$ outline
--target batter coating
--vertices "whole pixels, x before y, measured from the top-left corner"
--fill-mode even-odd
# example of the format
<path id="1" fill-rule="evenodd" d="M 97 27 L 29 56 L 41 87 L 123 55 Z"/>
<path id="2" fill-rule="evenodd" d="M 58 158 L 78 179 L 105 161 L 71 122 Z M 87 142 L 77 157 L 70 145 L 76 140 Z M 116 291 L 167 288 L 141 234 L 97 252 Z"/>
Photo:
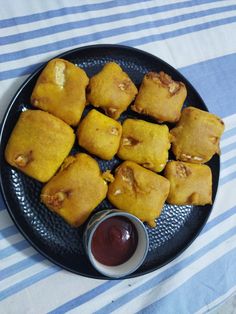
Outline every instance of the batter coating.
<path id="1" fill-rule="evenodd" d="M 148 223 L 153 228 L 156 224 L 155 219 L 159 217 L 163 206 L 169 192 L 170 183 L 167 179 L 151 171 L 146 169 L 131 161 L 125 161 L 116 169 L 115 176 L 115 180 L 109 184 L 108 192 L 107 196 L 110 202 L 117 208 L 130 213 L 136 216 L 141 220 Z"/>
<path id="2" fill-rule="evenodd" d="M 89 80 L 84 70 L 65 60 L 61 59 L 54 59 L 49 62 L 40 75 L 37 81 L 31 96 L 31 102 L 34 106 L 50 113 L 60 118 L 70 125 L 76 126 L 79 122 L 86 103 L 86 87 L 89 82 Z"/>
<path id="3" fill-rule="evenodd" d="M 129 77 L 122 69 L 119 65 L 113 62 L 111 62 L 106 64 L 100 72 L 92 77 L 90 81 L 88 89 L 87 98 L 89 103 L 96 107 L 100 107 L 104 110 L 107 115 L 115 119 L 118 119 L 122 112 L 126 110 L 129 105 L 134 99 L 138 91 L 136 87 Z"/>
<path id="4" fill-rule="evenodd" d="M 187 161 L 193 163 L 204 163 L 210 160 L 215 153 L 219 154 L 220 152 L 219 146 L 220 138 L 224 130 L 224 123 L 220 118 L 213 114 L 201 110 L 193 107 L 188 107 L 183 110 L 180 121 L 178 122 L 177 126 L 170 131 L 171 136 L 172 148 L 173 152 L 178 160 Z"/>
<path id="5" fill-rule="evenodd" d="M 78 155 L 68 157 L 63 164 L 60 171 L 43 187 L 41 194 L 41 200 L 51 211 L 55 212 L 59 215 L 72 226 L 77 227 L 84 223 L 90 214 L 106 196 L 107 190 L 107 184 L 103 178 L 97 162 L 93 158 L 88 155 L 83 153 L 76 154 Z"/>
<path id="6" fill-rule="evenodd" d="M 177 161 L 170 161 L 167 165 L 164 173 L 165 177 L 169 180 L 170 184 L 170 192 L 167 198 L 167 202 L 171 204 L 180 205 L 201 205 L 212 204 L 212 176 L 211 169 L 206 165 L 200 165 Z"/>
<path id="7" fill-rule="evenodd" d="M 140 88 L 134 104 L 131 108 L 135 111 L 144 114 L 148 115 L 154 118 L 160 122 L 175 122 L 179 120 L 181 112 L 182 107 L 187 95 L 187 91 L 185 85 L 181 82 L 174 81 L 170 76 L 163 72 L 158 73 L 154 72 L 148 72 L 144 77 Z"/>
<path id="8" fill-rule="evenodd" d="M 119 147 L 122 130 L 122 126 L 118 122 L 95 110 L 91 110 L 83 120 L 80 124 L 78 129 L 77 134 L 79 145 L 86 149 L 89 152 L 103 159 L 108 160 L 112 159 L 117 152 Z"/>
<path id="9" fill-rule="evenodd" d="M 122 135 L 120 147 L 118 153 L 119 158 L 126 160 L 130 160 L 138 163 L 145 167 L 154 171 L 159 172 L 163 170 L 165 166 L 168 159 L 168 151 L 170 147 L 169 132 L 167 125 L 160 125 L 140 120 L 126 119 L 123 124 L 122 131 Z"/>
<path id="10" fill-rule="evenodd" d="M 12 132 L 5 150 L 5 158 L 10 165 L 20 170 L 26 174 L 42 182 L 48 181 L 55 173 L 69 153 L 73 145 L 75 138 L 73 129 L 61 120 L 46 112 L 39 110 L 28 110 L 21 113 L 19 118 Z"/>

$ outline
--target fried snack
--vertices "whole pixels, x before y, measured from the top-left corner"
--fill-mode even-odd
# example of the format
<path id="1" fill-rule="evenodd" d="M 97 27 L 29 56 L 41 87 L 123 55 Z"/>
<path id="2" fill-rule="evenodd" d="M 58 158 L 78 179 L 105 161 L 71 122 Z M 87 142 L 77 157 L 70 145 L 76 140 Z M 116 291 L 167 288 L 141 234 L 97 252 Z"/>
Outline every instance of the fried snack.
<path id="1" fill-rule="evenodd" d="M 200 165 L 177 161 L 168 162 L 164 173 L 165 177 L 169 180 L 170 184 L 170 192 L 166 201 L 171 204 L 182 205 L 199 205 L 212 204 L 212 176 L 211 169 L 206 165 Z"/>
<path id="2" fill-rule="evenodd" d="M 122 112 L 126 110 L 130 103 L 134 100 L 135 96 L 138 92 L 136 87 L 126 73 L 122 69 L 119 65 L 113 62 L 111 62 L 106 64 L 101 71 L 90 79 L 88 90 L 87 98 L 89 103 L 96 107 L 101 107 L 105 112 L 109 116 L 115 119 L 118 119 Z"/>
<path id="3" fill-rule="evenodd" d="M 167 179 L 151 171 L 146 169 L 131 161 L 125 161 L 116 169 L 115 176 L 115 180 L 111 183 L 109 185 L 107 197 L 112 204 L 119 209 L 130 213 L 136 216 L 141 220 L 148 223 L 153 228 L 156 224 L 155 219 L 160 216 L 162 208 L 169 192 L 170 183 Z"/>
<path id="4" fill-rule="evenodd" d="M 144 77 L 140 88 L 134 104 L 131 109 L 139 113 L 145 114 L 150 116 L 161 122 L 167 121 L 168 122 L 175 122 L 179 120 L 181 112 L 182 107 L 187 95 L 187 91 L 185 85 L 181 82 L 174 81 L 170 76 L 163 72 L 158 73 L 152 72 L 148 72 Z"/>
<path id="5" fill-rule="evenodd" d="M 31 96 L 31 102 L 34 106 L 50 113 L 60 118 L 70 125 L 75 126 L 79 123 L 80 119 L 86 103 L 86 94 L 85 90 L 89 80 L 84 70 L 65 60 L 61 59 L 54 59 L 49 62 L 40 75 L 37 81 Z"/>
<path id="6" fill-rule="evenodd" d="M 103 178 L 97 162 L 93 158 L 88 155 L 83 153 L 76 154 L 78 155 L 68 157 L 63 164 L 60 171 L 43 187 L 41 194 L 41 200 L 51 211 L 55 212 L 63 218 L 68 223 L 72 226 L 77 227 L 84 223 L 90 214 L 106 196 L 107 190 L 108 189 L 107 184 Z"/>
<path id="7" fill-rule="evenodd" d="M 151 170 L 158 172 L 162 171 L 164 168 L 168 159 L 168 151 L 170 147 L 169 132 L 167 125 L 159 125 L 140 120 L 126 119 L 123 125 L 122 137 L 118 155 L 121 159 L 134 161 Z"/>
<path id="8" fill-rule="evenodd" d="M 5 152 L 5 158 L 9 164 L 17 168 L 26 174 L 42 182 L 48 181 L 55 173 L 69 153 L 73 145 L 75 138 L 73 129 L 61 120 L 46 112 L 38 110 L 28 110 L 21 113 L 7 144 Z"/>
<path id="9" fill-rule="evenodd" d="M 219 146 L 220 138 L 224 130 L 224 123 L 220 118 L 213 114 L 201 110 L 193 107 L 188 107 L 183 110 L 180 121 L 178 122 L 177 126 L 170 131 L 171 136 L 172 148 L 173 152 L 176 157 L 176 159 L 193 163 L 204 163 L 210 160 L 215 153 L 219 154 L 220 152 Z"/>
<path id="10" fill-rule="evenodd" d="M 89 152 L 103 159 L 108 160 L 112 159 L 117 152 L 119 147 L 122 130 L 122 126 L 118 122 L 95 110 L 91 110 L 83 120 L 80 124 L 78 129 L 77 134 L 79 145 L 86 149 Z"/>

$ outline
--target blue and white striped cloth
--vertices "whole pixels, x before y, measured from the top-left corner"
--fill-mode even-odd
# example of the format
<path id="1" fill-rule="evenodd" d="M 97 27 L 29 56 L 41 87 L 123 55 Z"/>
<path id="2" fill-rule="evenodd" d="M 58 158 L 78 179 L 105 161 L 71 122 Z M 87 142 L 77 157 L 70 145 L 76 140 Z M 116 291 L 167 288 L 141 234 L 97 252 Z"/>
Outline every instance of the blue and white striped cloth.
<path id="1" fill-rule="evenodd" d="M 27 76 L 41 64 L 59 53 L 76 47 L 93 44 L 109 43 L 130 45 L 147 51 L 163 59 L 181 71 L 194 85 L 205 101 L 210 111 L 223 117 L 226 125 L 226 131 L 221 142 L 221 169 L 219 190 L 210 219 L 200 235 L 184 253 L 172 262 L 158 270 L 145 276 L 125 280 L 103 281 L 78 276 L 61 269 L 47 261 L 28 244 L 15 227 L 0 196 L 0 313 L 99 313 L 103 314 L 112 313 L 202 313 L 210 311 L 236 292 L 236 106 L 236 0 L 197 0 L 193 1 L 179 0 L 121 0 L 117 1 L 105 0 L 53 0 L 36 1 L 20 0 L 0 0 L 0 118 L 1 120 L 11 98 Z"/>

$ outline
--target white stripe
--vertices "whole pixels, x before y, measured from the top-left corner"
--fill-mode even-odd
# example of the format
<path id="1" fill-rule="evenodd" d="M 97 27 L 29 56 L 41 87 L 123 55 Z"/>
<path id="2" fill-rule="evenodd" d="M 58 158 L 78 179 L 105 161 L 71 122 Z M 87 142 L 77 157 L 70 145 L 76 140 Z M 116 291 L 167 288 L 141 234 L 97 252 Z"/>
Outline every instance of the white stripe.
<path id="1" fill-rule="evenodd" d="M 212 302 L 204 306 L 198 311 L 194 314 L 201 314 L 205 313 L 209 311 L 211 311 L 212 308 L 218 306 L 216 305 L 220 305 L 223 302 L 227 302 L 227 298 L 228 299 L 234 295 L 235 292 L 236 294 L 236 285 L 230 289 L 224 294 L 220 296 L 220 297 L 216 299 Z M 216 311 L 210 313 L 212 313 L 212 314 Z"/>
<path id="2" fill-rule="evenodd" d="M 155 27 L 143 30 L 139 30 L 128 33 L 124 33 L 120 35 L 109 35 L 111 36 L 95 41 L 98 43 L 107 43 L 108 38 L 110 43 L 116 43 L 139 38 L 145 36 L 155 35 L 171 31 L 180 29 L 184 27 L 197 25 L 206 22 L 218 20 L 224 18 L 235 16 L 236 10 L 234 11 L 226 12 L 209 16 L 203 17 L 181 22 L 174 24 L 159 27 Z M 78 31 L 73 29 L 62 33 L 55 34 L 44 37 L 33 39 L 30 42 L 30 48 L 35 47 L 39 47 L 47 42 L 55 42 L 70 38 L 87 35 L 93 35 L 95 32 L 109 30 L 121 27 L 121 23 L 122 22 L 118 21 L 103 25 L 90 26 L 86 28 L 82 28 Z M 1 47 L 1 54 L 4 53 L 12 52 L 27 48 L 25 42 L 19 42 L 10 46 L 8 45 Z M 17 68 L 19 64 L 19 60 L 13 60 L 1 64 L 1 71 Z M 24 58 L 24 63 L 31 64 L 40 61 L 38 55 L 37 55 Z M 68 48 L 64 48 L 53 52 L 40 53 L 41 59 L 44 55 L 48 58 L 58 53 L 70 49 Z M 143 17 L 139 17 L 131 20 L 128 20 L 126 26 L 136 25 L 138 23 L 143 23 Z M 235 29 L 236 32 L 236 23 L 230 24 L 232 33 Z M 79 45 L 72 45 L 71 48 L 77 47 Z M 85 45 L 94 43 L 91 41 L 85 44 Z M 156 20 L 156 15 L 153 15 L 152 18 Z M 190 32 L 189 36 L 193 34 Z M 223 28 L 225 26 L 220 26 Z"/>
<path id="3" fill-rule="evenodd" d="M 1 239 L 0 242 L 0 248 L 1 250 L 7 248 L 5 247 L 9 247 L 9 245 L 13 245 L 20 241 L 24 240 L 23 236 L 19 233 L 16 234 L 6 238 Z"/>
<path id="4" fill-rule="evenodd" d="M 23 83 L 26 80 L 27 76 L 23 76 L 21 77 L 12 79 L 0 82 L 1 103 L 0 112 L 0 123 L 1 123 L 7 109 L 13 97 L 16 93 L 19 88 Z"/>
<path id="5" fill-rule="evenodd" d="M 236 127 L 236 114 L 232 114 L 232 115 L 225 117 L 223 120 L 225 124 L 225 131 L 227 131 L 235 127 Z"/>
<path id="6" fill-rule="evenodd" d="M 224 154 L 222 154 L 221 159 L 221 161 L 222 163 L 236 156 L 236 149 L 234 149 Z"/>
<path id="7" fill-rule="evenodd" d="M 52 265 L 49 261 L 45 260 L 44 262 L 34 264 L 34 265 L 20 272 L 16 273 L 16 274 L 5 279 L 0 282 L 0 296 L 2 291 L 12 286 L 13 285 L 18 283 L 29 277 L 30 277 L 52 266 Z"/>
<path id="8" fill-rule="evenodd" d="M 205 254 L 198 260 L 187 267 L 178 272 L 172 277 L 162 282 L 158 285 L 144 292 L 141 297 L 137 297 L 124 305 L 117 310 L 112 313 L 117 314 L 122 314 L 129 310 L 129 313 L 134 313 L 144 307 L 157 301 L 166 296 L 178 288 L 196 274 L 205 268 L 210 265 L 225 254 L 236 248 L 236 236 L 232 236 L 232 237 L 215 248 L 211 250 L 206 254 Z"/>
<path id="9" fill-rule="evenodd" d="M 0 14 L 0 19 L 6 19 L 20 16 L 31 15 L 35 13 L 42 13 L 46 11 L 55 10 L 60 9 L 66 7 L 71 7 L 81 5 L 94 4 L 94 0 L 86 0 L 80 1 L 76 0 L 64 1 L 57 1 L 57 2 L 49 0 L 39 1 L 33 1 L 29 6 L 29 4 L 28 0 L 21 0 L 20 2 L 17 0 L 11 0 L 11 6 L 6 6 L 5 0 L 1 0 L 0 3 L 2 2 Z M 96 3 L 110 2 L 110 0 L 96 0 Z M 166 0 L 158 0 L 158 3 L 164 4 Z M 177 2 L 179 1 L 172 0 L 170 1 L 167 2 Z M 116 9 L 117 10 L 119 8 L 115 8 L 112 10 Z"/>
<path id="10" fill-rule="evenodd" d="M 222 142 L 221 140 L 221 148 L 223 148 L 231 144 L 236 143 L 236 134 L 234 135 L 232 136 L 223 140 Z M 235 123 L 235 128 L 236 126 L 236 121 Z M 234 132 L 236 133 L 236 131 Z"/>
<path id="11" fill-rule="evenodd" d="M 74 13 L 66 16 L 66 23 L 86 20 L 94 18 L 105 17 L 110 16 L 114 14 L 127 13 L 127 7 L 129 12 L 137 10 L 144 10 L 150 8 L 157 7 L 154 1 L 146 2 L 139 2 L 141 3 L 130 4 L 127 2 L 124 6 L 120 6 L 116 8 L 105 8 L 102 10 L 97 10 L 93 11 L 85 12 Z M 61 16 L 44 20 L 38 21 L 27 24 L 18 25 L 16 30 L 14 27 L 4 28 L 4 36 L 13 34 L 17 34 L 17 30 L 20 33 L 29 31 L 30 26 L 30 31 L 52 26 L 58 25 L 62 25 L 65 21 Z M 183 12 L 188 12 L 189 9 L 191 10 L 191 8 L 184 8 L 186 9 L 173 10 L 165 12 L 166 17 L 171 16 L 176 12 L 180 12 L 180 14 Z M 229 5 L 231 4 L 230 1 L 226 1 L 229 2 L 222 6 Z M 212 7 L 218 6 L 217 3 L 214 6 L 212 3 Z M 161 15 L 163 12 L 158 13 Z M 124 20 L 125 23 L 128 20 Z M 220 8 L 221 5 L 218 3 Z M 45 24 L 46 21 L 46 26 Z"/>
<path id="12" fill-rule="evenodd" d="M 4 268 L 8 267 L 15 265 L 18 262 L 20 262 L 33 255 L 37 254 L 37 251 L 31 246 L 29 246 L 29 247 L 21 251 L 17 251 L 16 253 L 11 255 L 7 257 L 2 259 L 1 262 L 1 269 L 6 269 Z"/>
<path id="13" fill-rule="evenodd" d="M 218 227 L 213 229 L 206 233 L 198 237 L 193 243 L 181 256 L 177 258 L 172 262 L 151 274 L 147 275 L 137 278 L 126 280 L 121 283 L 117 286 L 111 289 L 110 293 L 99 296 L 79 307 L 79 311 L 82 313 L 89 313 L 89 308 L 96 308 L 97 311 L 107 304 L 111 303 L 111 295 L 113 301 L 124 295 L 125 293 L 137 288 L 152 278 L 153 278 L 164 271 L 173 267 L 178 263 L 207 245 L 208 244 L 234 226 L 235 217 L 231 218 L 221 223 Z M 201 262 L 203 258 L 207 259 L 208 253 L 206 253 L 200 258 L 196 261 L 192 263 L 188 266 L 182 269 L 180 265 L 181 273 L 182 274 L 184 271 L 184 275 L 180 275 L 179 274 L 180 279 L 176 280 L 176 274 L 175 274 L 155 287 L 149 289 L 158 289 L 167 282 L 175 283 L 173 282 L 178 281 L 183 284 L 183 280 L 187 279 L 185 275 L 186 271 L 187 276 L 191 275 L 192 270 L 198 265 L 201 269 L 205 268 L 207 264 Z M 138 299 L 139 305 L 134 309 L 132 303 L 131 307 L 128 303 L 119 309 L 118 313 L 125 313 L 125 310 L 122 308 L 127 306 L 126 310 L 131 309 L 135 312 L 139 310 L 143 307 L 141 304 L 144 300 L 149 299 L 148 294 L 150 293 L 146 291 L 147 292 L 143 292 L 142 296 L 138 296 L 130 302 L 135 303 Z M 150 298 L 150 302 L 156 300 L 159 293 L 154 297 Z M 76 313 L 78 310 L 78 308 L 68 312 L 71 313 Z M 219 250 L 219 256 L 227 253 Z M 169 287 L 165 289 L 168 292 Z M 175 289 L 179 287 L 176 285 Z M 143 296 L 145 293 L 145 299 Z"/>
<path id="14" fill-rule="evenodd" d="M 127 13 L 127 8 L 129 9 L 128 12 L 139 10 L 143 10 L 144 14 L 146 9 L 154 8 L 160 6 L 160 2 L 156 3 L 153 1 L 148 2 L 143 2 L 132 4 L 126 3 L 126 5 L 115 8 L 115 13 L 113 8 L 106 8 L 102 10 L 96 11 L 98 10 L 93 11 L 76 13 L 66 16 L 66 22 L 66 23 L 71 22 L 82 21 L 94 18 L 105 17 L 110 16 L 114 14 Z M 231 0 L 226 1 L 209 3 L 177 9 L 160 12 L 155 15 L 157 19 L 167 18 L 182 15 L 188 13 L 197 12 L 213 8 L 222 8 L 233 4 Z M 61 16 L 46 20 L 38 21 L 27 24 L 18 25 L 17 27 L 4 28 L 4 34 L 1 36 L 4 36 L 26 32 L 34 30 L 45 28 L 45 21 L 47 23 L 46 27 L 52 26 L 61 25 L 65 22 Z M 146 15 L 146 21 L 151 20 L 152 15 Z M 124 18 L 123 22 L 129 24 L 128 20 Z M 132 20 L 136 18 L 133 16 Z M 108 22 L 110 26 L 111 22 Z"/>
<path id="15" fill-rule="evenodd" d="M 235 24 L 230 24 L 217 27 L 217 32 L 215 28 L 209 29 L 196 32 L 173 38 L 167 39 L 163 42 L 151 42 L 147 44 L 140 45 L 139 48 L 147 51 L 153 54 L 158 55 L 162 59 L 169 63 L 174 67 L 179 68 L 191 65 L 230 54 L 235 53 L 236 49 L 236 41 L 229 41 L 227 36 L 231 31 L 235 32 Z M 219 42 L 219 37 L 221 39 Z M 165 49 L 162 47 L 165 46 Z"/>
<path id="16" fill-rule="evenodd" d="M 35 309 L 35 305 L 37 304 L 37 313 L 45 313 L 49 311 L 63 303 L 64 301 L 72 299 L 87 292 L 103 283 L 104 281 L 87 278 L 70 273 L 66 271 L 62 271 L 55 274 L 46 279 L 35 284 L 30 288 L 30 301 L 34 305 L 32 309 Z M 21 313 L 26 313 L 24 308 L 27 308 L 27 302 L 22 302 L 27 297 L 27 293 L 28 289 L 25 289 L 10 298 L 6 299 L 1 302 L 1 306 L 4 308 L 12 308 L 11 304 L 17 302 L 17 300 L 21 300 L 20 305 L 21 303 Z M 45 302 L 38 302 L 40 296 L 51 296 L 46 298 Z"/>
<path id="17" fill-rule="evenodd" d="M 145 282 L 150 278 L 159 273 L 173 266 L 181 260 L 186 257 L 203 247 L 212 241 L 235 225 L 235 217 L 230 217 L 230 218 L 222 222 L 216 227 L 215 227 L 206 233 L 198 237 L 187 251 L 173 262 L 162 268 L 162 269 L 155 272 L 150 275 L 148 275 L 124 281 L 116 287 L 112 288 L 110 293 L 107 296 L 112 295 L 114 299 L 121 295 L 126 291 L 128 283 L 132 285 L 132 288 L 127 289 L 132 289 L 140 285 Z M 101 306 L 107 304 L 108 301 L 105 294 L 102 298 L 98 297 L 100 301 L 96 298 L 88 302 L 89 306 L 95 306 L 97 309 L 97 304 L 101 301 Z M 43 283 L 44 287 L 48 287 L 48 282 L 52 281 L 51 284 L 53 284 L 55 276 L 52 278 L 45 279 L 47 283 Z M 66 295 L 60 299 L 60 304 L 62 304 L 68 300 L 68 295 Z M 36 296 L 39 292 L 35 291 L 35 285 L 30 288 Z M 55 308 L 58 303 L 57 296 L 56 295 L 53 303 Z M 66 271 L 64 281 L 68 282 L 67 272 Z M 73 290 L 74 283 L 72 279 L 71 284 L 71 289 Z M 39 289 L 42 289 L 42 284 L 38 283 Z M 76 282 L 76 279 L 81 277 L 74 277 Z M 88 306 L 86 303 L 84 306 Z M 64 284 L 62 282 L 62 287 Z M 24 293 L 23 291 L 19 293 Z M 218 209 L 221 210 L 221 208 Z"/>
<path id="18" fill-rule="evenodd" d="M 236 163 L 234 164 L 233 165 L 226 168 L 222 170 L 221 169 L 220 176 L 221 179 L 232 173 L 236 171 Z"/>

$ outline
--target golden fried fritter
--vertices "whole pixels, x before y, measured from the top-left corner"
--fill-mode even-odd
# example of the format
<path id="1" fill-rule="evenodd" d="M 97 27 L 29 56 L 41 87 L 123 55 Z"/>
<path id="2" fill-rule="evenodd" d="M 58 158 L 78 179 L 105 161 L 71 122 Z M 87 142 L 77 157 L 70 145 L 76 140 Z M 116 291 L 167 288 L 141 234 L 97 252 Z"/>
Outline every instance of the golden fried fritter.
<path id="1" fill-rule="evenodd" d="M 95 110 L 91 110 L 83 120 L 80 124 L 77 133 L 79 145 L 86 149 L 89 152 L 103 159 L 108 160 L 112 159 L 117 152 L 119 147 L 122 130 L 122 126 L 118 122 Z"/>
<path id="2" fill-rule="evenodd" d="M 165 177 L 169 180 L 170 184 L 170 192 L 168 197 L 167 202 L 171 204 L 182 205 L 199 205 L 212 204 L 212 176 L 211 169 L 206 165 L 200 165 L 177 161 L 168 162 L 164 173 Z"/>
<path id="3" fill-rule="evenodd" d="M 193 163 L 204 163 L 210 160 L 215 153 L 219 153 L 219 146 L 220 138 L 224 130 L 224 123 L 220 118 L 213 114 L 201 110 L 193 107 L 188 107 L 183 110 L 180 121 L 178 122 L 177 126 L 170 131 L 171 136 L 172 148 L 173 152 L 178 160 L 187 161 Z"/>
<path id="4" fill-rule="evenodd" d="M 171 77 L 163 72 L 158 73 L 152 72 L 148 72 L 144 77 L 140 88 L 134 104 L 131 108 L 136 112 L 148 115 L 156 119 L 157 121 L 162 122 L 166 121 L 169 122 L 175 122 L 179 120 L 181 112 L 182 107 L 187 95 L 187 91 L 185 85 L 181 82 L 174 81 Z"/>
<path id="5" fill-rule="evenodd" d="M 162 208 L 169 192 L 170 183 L 167 179 L 151 171 L 146 169 L 131 161 L 125 161 L 116 169 L 115 180 L 111 183 L 109 185 L 107 197 L 112 204 L 119 209 L 130 213 L 136 216 L 141 220 L 148 223 L 152 227 L 156 226 L 155 220 L 161 213 Z"/>
<path id="6" fill-rule="evenodd" d="M 96 107 L 101 107 L 105 112 L 109 116 L 115 119 L 118 119 L 122 112 L 126 110 L 130 103 L 134 100 L 135 96 L 138 92 L 136 87 L 133 83 L 129 77 L 122 69 L 119 65 L 113 62 L 111 62 L 106 64 L 101 71 L 90 79 L 88 90 L 87 98 L 89 103 Z"/>
<path id="7" fill-rule="evenodd" d="M 61 120 L 46 112 L 38 110 L 28 110 L 21 113 L 19 118 L 9 139 L 5 152 L 5 158 L 9 164 L 17 168 L 26 174 L 42 182 L 48 181 L 55 173 L 69 153 L 73 145 L 75 137 L 73 129 Z"/>
<path id="8" fill-rule="evenodd" d="M 168 151 L 170 147 L 169 132 L 167 125 L 159 125 L 141 120 L 126 119 L 124 123 L 122 129 L 122 135 L 120 147 L 118 153 L 118 155 L 121 159 L 134 161 L 151 170 L 158 172 L 162 171 L 164 168 L 168 159 Z"/>
<path id="9" fill-rule="evenodd" d="M 93 158 L 88 155 L 83 153 L 80 153 L 74 156 L 69 156 L 65 161 L 60 170 L 43 188 L 41 194 L 41 200 L 49 209 L 55 212 L 59 215 L 72 226 L 77 227 L 84 223 L 90 214 L 106 196 L 107 190 L 107 184 L 104 180 L 97 162 Z"/>
<path id="10" fill-rule="evenodd" d="M 84 70 L 65 60 L 61 59 L 54 59 L 49 62 L 40 75 L 34 88 L 31 98 L 31 104 L 60 118 L 70 125 L 75 126 L 79 123 L 80 119 L 86 103 L 86 94 L 85 90 L 89 80 Z"/>

